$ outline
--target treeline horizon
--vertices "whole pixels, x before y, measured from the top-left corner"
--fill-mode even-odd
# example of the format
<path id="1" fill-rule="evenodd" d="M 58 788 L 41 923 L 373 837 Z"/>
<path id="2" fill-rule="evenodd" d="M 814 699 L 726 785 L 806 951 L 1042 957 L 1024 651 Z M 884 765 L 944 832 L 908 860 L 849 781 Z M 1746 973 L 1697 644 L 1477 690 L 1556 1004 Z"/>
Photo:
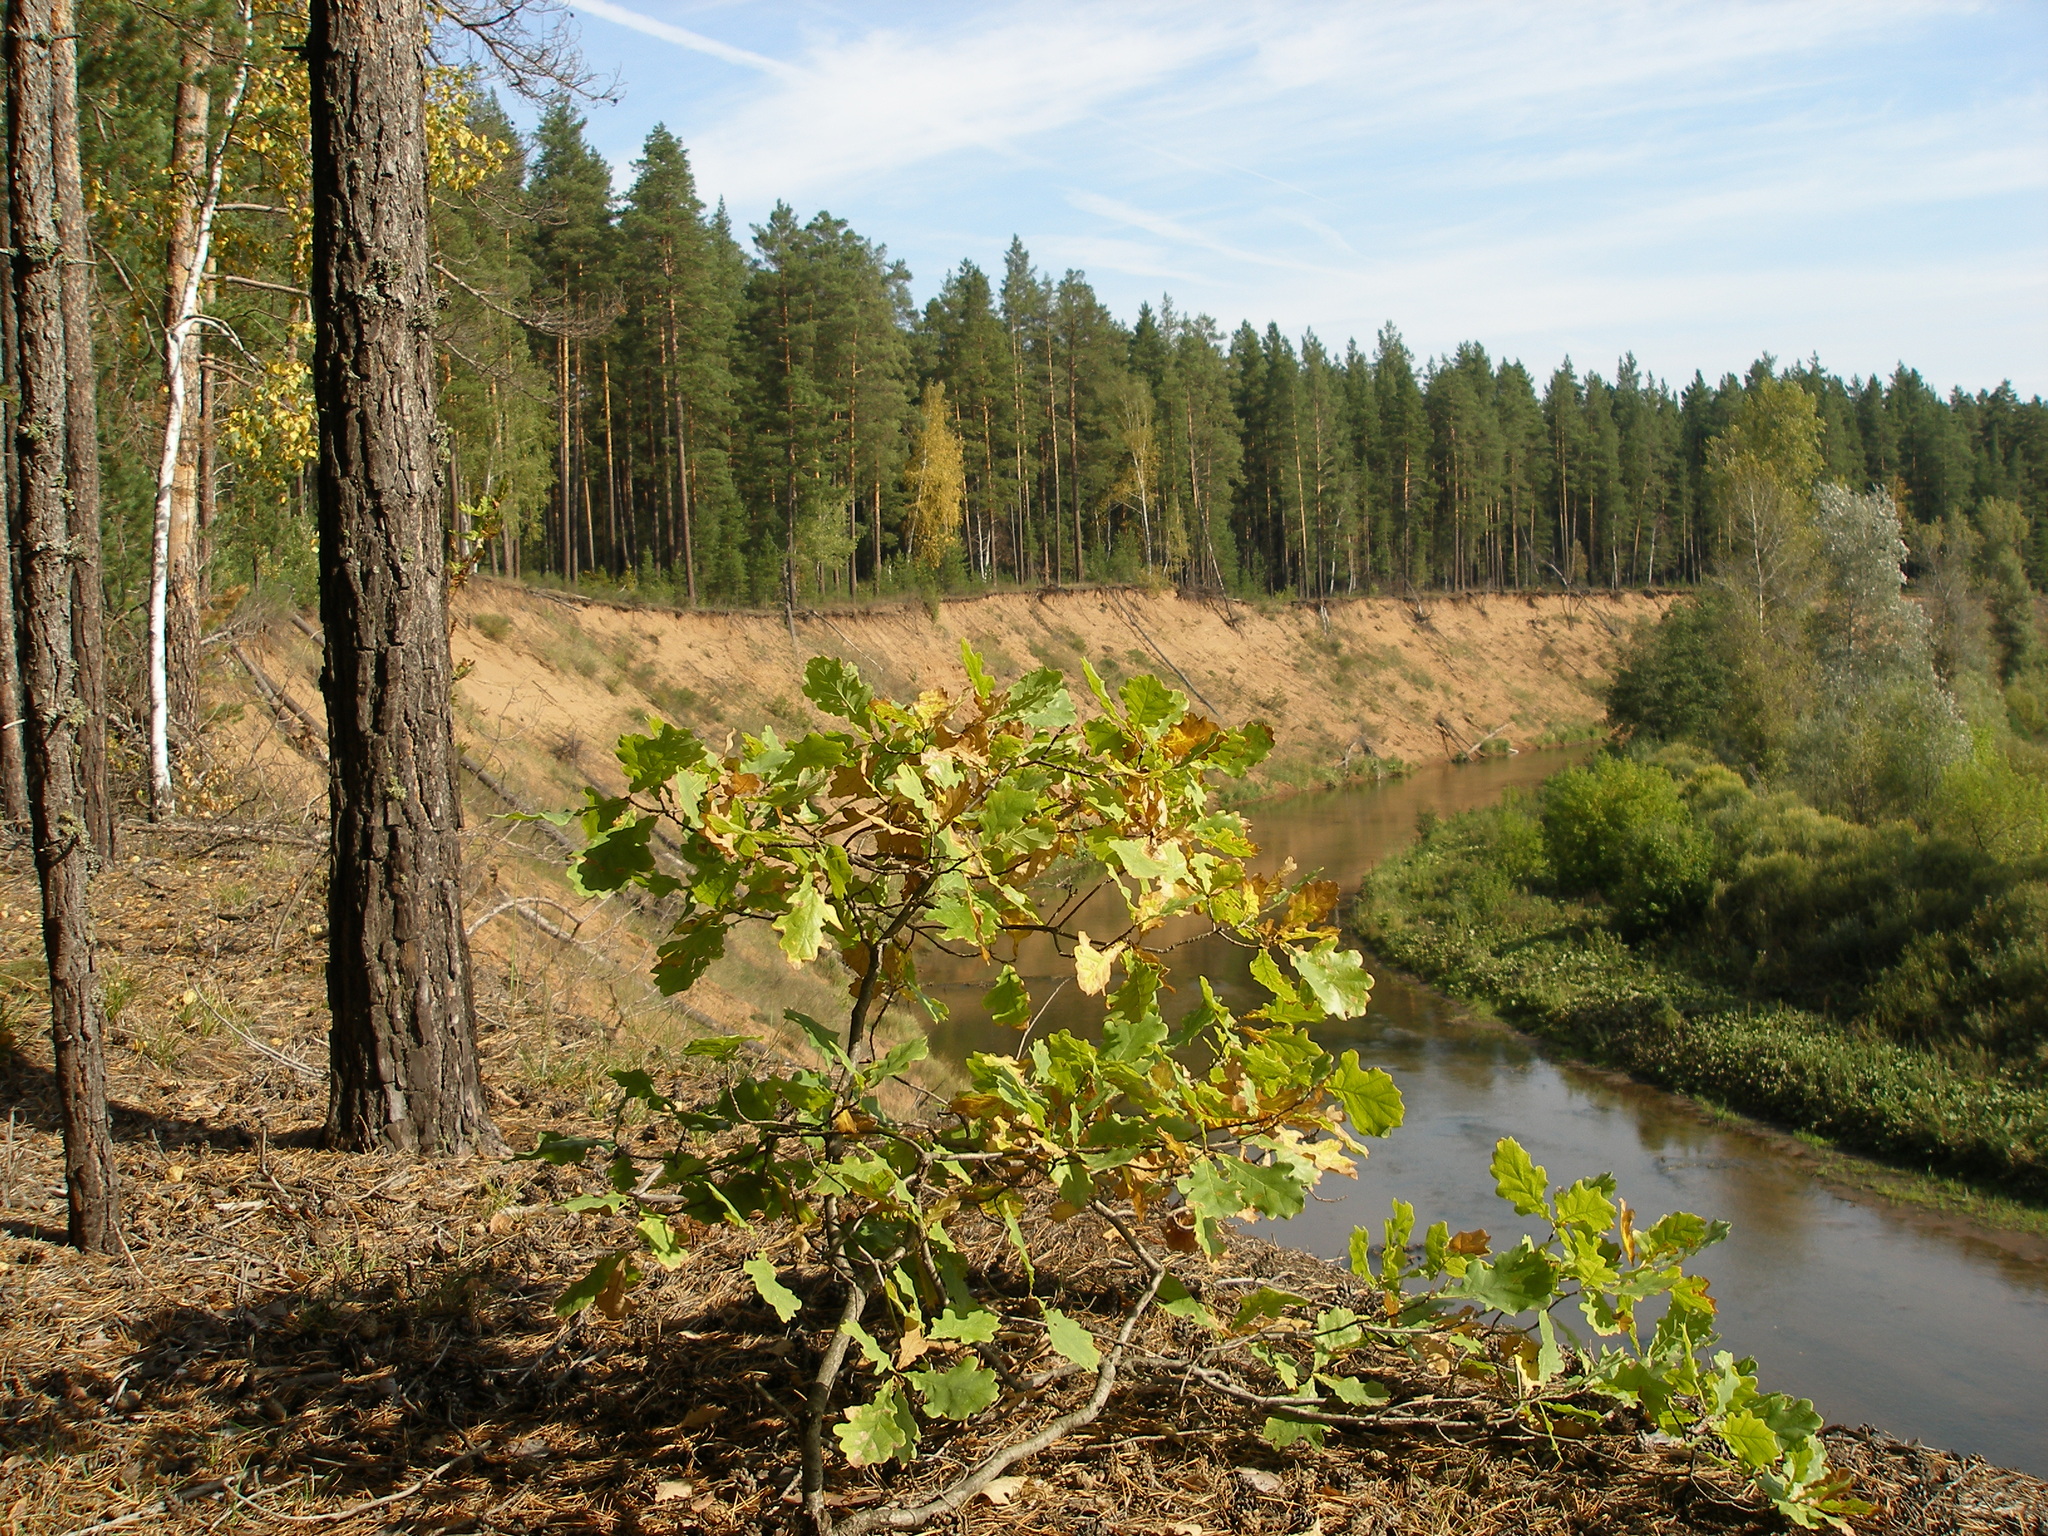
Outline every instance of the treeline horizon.
<path id="1" fill-rule="evenodd" d="M 1561 362 L 1544 375 L 1473 342 L 1418 360 L 1391 321 L 1364 345 L 1184 313 L 1168 296 L 1120 319 L 1079 271 L 1041 272 L 1015 238 L 998 273 L 962 260 L 921 309 L 885 246 L 824 211 L 804 220 L 785 203 L 743 235 L 699 194 L 684 145 L 657 125 L 618 192 L 575 109 L 560 99 L 522 136 L 494 100 L 453 71 L 437 80 L 434 243 L 445 300 L 437 333 L 450 531 L 478 571 L 575 585 L 632 586 L 676 603 L 754 606 L 894 592 L 1143 580 L 1310 599 L 1351 593 L 1693 583 L 1705 576 L 1731 532 L 1710 488 L 1712 447 L 1760 381 L 1789 379 L 1815 399 L 1827 478 L 1890 491 L 1911 523 L 1939 525 L 1995 497 L 2022 507 L 2031 582 L 2048 588 L 2048 404 L 2001 385 L 1942 396 L 1904 363 L 1886 380 L 1761 359 L 1744 374 L 1670 384 L 1623 357 L 1610 373 Z M 310 591 L 308 341 L 293 106 L 258 73 L 248 147 L 231 146 L 208 304 L 204 394 L 195 467 L 212 594 L 278 579 Z M 174 189 L 167 129 L 178 76 L 148 40 L 162 22 L 132 5 L 97 6 L 104 46 L 87 53 L 88 159 L 104 250 L 109 460 L 111 585 L 139 549 L 161 402 L 161 324 L 149 312 L 163 262 L 146 215 Z"/>

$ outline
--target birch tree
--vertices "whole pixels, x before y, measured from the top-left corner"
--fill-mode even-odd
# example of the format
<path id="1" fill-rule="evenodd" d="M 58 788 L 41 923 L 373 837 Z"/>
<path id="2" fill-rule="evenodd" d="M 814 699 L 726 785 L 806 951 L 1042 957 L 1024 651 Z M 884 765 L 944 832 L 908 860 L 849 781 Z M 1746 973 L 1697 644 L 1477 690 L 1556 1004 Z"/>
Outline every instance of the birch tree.
<path id="1" fill-rule="evenodd" d="M 245 39 L 219 142 L 208 162 L 205 153 L 209 101 L 201 77 L 207 49 L 204 38 L 187 45 L 178 99 L 173 171 L 197 189 L 202 166 L 205 181 L 190 212 L 189 239 L 182 225 L 174 229 L 170 249 L 165 351 L 166 416 L 157 480 L 153 527 L 147 649 L 151 810 L 157 819 L 176 814 L 169 751 L 172 704 L 170 651 L 172 592 L 175 579 L 181 608 L 189 607 L 180 624 L 182 689 L 189 709 L 198 638 L 195 553 L 196 459 L 188 455 L 185 434 L 189 405 L 197 390 L 201 285 L 208 263 L 228 150 L 248 81 L 253 39 L 253 17 L 246 4 L 241 11 Z"/>

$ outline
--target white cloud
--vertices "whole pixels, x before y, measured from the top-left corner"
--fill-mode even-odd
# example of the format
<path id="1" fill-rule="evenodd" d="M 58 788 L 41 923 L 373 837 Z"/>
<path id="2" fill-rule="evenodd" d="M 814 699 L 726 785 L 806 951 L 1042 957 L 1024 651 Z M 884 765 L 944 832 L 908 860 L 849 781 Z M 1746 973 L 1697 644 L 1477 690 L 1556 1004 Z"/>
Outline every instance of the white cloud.
<path id="1" fill-rule="evenodd" d="M 628 86 L 670 75 L 691 85 L 667 89 L 708 196 L 726 195 L 743 223 L 778 199 L 833 207 L 912 262 L 923 291 L 964 254 L 994 250 L 1022 227 L 1042 265 L 1086 267 L 1121 310 L 1170 283 L 1193 305 L 1338 338 L 1395 315 L 1423 351 L 1475 336 L 1599 356 L 1626 331 L 1646 357 L 1690 375 L 1692 361 L 1653 337 L 1867 357 L 1908 351 L 1898 335 L 1998 373 L 2047 355 L 2041 281 L 2019 275 L 2048 269 L 2048 9 L 1911 0 L 1803 0 L 1515 5 L 1499 0 L 1308 0 L 873 6 L 728 6 L 673 26 L 674 0 L 582 0 L 588 14 L 637 29 Z"/>

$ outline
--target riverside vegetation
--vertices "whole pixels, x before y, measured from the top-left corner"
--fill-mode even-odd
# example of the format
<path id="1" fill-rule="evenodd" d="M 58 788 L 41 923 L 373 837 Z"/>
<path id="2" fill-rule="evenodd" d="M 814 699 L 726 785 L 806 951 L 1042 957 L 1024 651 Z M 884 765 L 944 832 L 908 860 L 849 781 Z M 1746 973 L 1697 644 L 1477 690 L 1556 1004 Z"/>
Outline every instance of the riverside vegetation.
<path id="1" fill-rule="evenodd" d="M 1403 1101 L 1388 1075 L 1316 1045 L 1310 1027 L 1364 1012 L 1371 980 L 1331 925 L 1334 884 L 1252 874 L 1246 822 L 1211 805 L 1208 775 L 1239 776 L 1271 746 L 1263 726 L 1223 729 L 1149 675 L 1111 691 L 1085 667 L 1096 712 L 1083 721 L 1058 672 L 1043 668 L 999 689 L 965 645 L 966 691 L 879 700 L 844 662 L 813 660 L 806 694 L 847 726 L 784 742 L 766 732 L 724 756 L 667 724 L 619 743 L 626 795 L 591 794 L 575 878 L 590 892 L 636 888 L 675 907 L 654 973 L 665 991 L 686 992 L 741 924 L 768 925 L 792 967 L 838 951 L 851 999 L 843 1026 L 791 1014 L 807 1048 L 782 1062 L 749 1037 L 709 1036 L 683 1048 L 724 1075 L 677 1098 L 643 1068 L 617 1070 L 619 1112 L 607 1136 L 544 1135 L 534 1159 L 601 1168 L 605 1186 L 570 1207 L 616 1218 L 622 1242 L 565 1292 L 559 1311 L 623 1316 L 643 1267 L 680 1268 L 697 1233 L 757 1232 L 745 1271 L 757 1295 L 808 1347 L 797 1488 L 820 1536 L 923 1527 L 997 1487 L 1009 1467 L 1089 1426 L 1117 1393 L 1190 1388 L 1248 1412 L 1274 1447 L 1513 1421 L 1555 1444 L 1636 1424 L 1660 1431 L 1738 1478 L 1803 1527 L 1869 1511 L 1831 1469 L 1810 1402 L 1760 1390 L 1752 1363 L 1712 1349 L 1714 1304 L 1683 1264 L 1727 1228 L 1683 1212 L 1642 1224 L 1606 1175 L 1555 1186 L 1512 1138 L 1499 1141 L 1491 1166 L 1500 1198 L 1550 1230 L 1495 1253 L 1487 1233 L 1431 1225 L 1417 1245 L 1414 1209 L 1397 1199 L 1382 1229 L 1353 1234 L 1357 1305 L 1324 1306 L 1270 1284 L 1233 1292 L 1207 1266 L 1232 1243 L 1231 1222 L 1298 1214 L 1326 1174 L 1353 1174 L 1364 1143 L 1400 1125 Z M 887 1087 L 926 1055 L 917 1029 L 885 1049 L 877 1036 L 893 1002 L 939 1015 L 918 982 L 917 951 L 926 944 L 980 953 L 993 970 L 989 1014 L 1022 1032 L 1014 1052 L 971 1055 L 965 1091 L 888 1103 Z M 1172 1021 L 1163 1010 L 1173 938 L 1196 924 L 1243 943 L 1268 1001 L 1239 1018 L 1201 982 Z M 1100 1039 L 1031 1035 L 1036 1003 L 999 946 L 1049 932 L 1072 960 L 1071 984 L 1104 1002 Z M 1493 1383 L 1483 1405 L 1390 1385 L 1389 1351 Z M 1058 1229 L 1082 1220 L 1118 1255 L 1121 1283 L 1084 1285 Z M 1107 882 L 1122 895 L 1127 924 L 1110 936 L 1069 929 L 1077 889 Z M 676 836 L 683 872 L 656 855 L 658 828 Z M 1013 1266 L 990 1263 L 984 1231 L 1006 1238 Z M 875 1487 L 872 1470 L 898 1461 L 911 1472 Z"/>
<path id="2" fill-rule="evenodd" d="M 1886 1158 L 2048 1201 L 2048 890 L 2048 674 L 2030 594 L 2015 568 L 2015 517 L 1998 500 L 1905 542 L 1892 498 L 1825 485 L 1803 492 L 1797 452 L 1749 462 L 1758 530 L 1714 584 L 1641 637 L 1610 688 L 1610 718 L 1627 745 L 1552 780 L 1536 795 L 1429 827 L 1416 847 L 1369 876 L 1356 920 L 1375 951 L 1580 1051 L 1643 1077 Z"/>

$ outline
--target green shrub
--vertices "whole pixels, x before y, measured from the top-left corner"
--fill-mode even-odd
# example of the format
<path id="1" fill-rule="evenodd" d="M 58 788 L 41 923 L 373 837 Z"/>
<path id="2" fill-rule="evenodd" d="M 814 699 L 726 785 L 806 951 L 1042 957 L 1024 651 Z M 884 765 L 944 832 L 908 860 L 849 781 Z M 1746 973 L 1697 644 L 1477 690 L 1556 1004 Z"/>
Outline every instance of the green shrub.
<path id="1" fill-rule="evenodd" d="M 1623 933 L 1640 935 L 1658 931 L 1698 914 L 1710 896 L 1714 849 L 1710 836 L 1698 825 L 1671 775 L 1661 769 L 1611 756 L 1555 776 L 1543 787 L 1541 824 L 1545 850 L 1554 879 L 1565 893 L 1599 893 L 1608 900 Z"/>
<path id="2" fill-rule="evenodd" d="M 1726 657 L 1717 595 L 1709 594 L 1704 600 L 1677 604 L 1653 627 L 1633 640 L 1609 686 L 1606 699 L 1609 721 L 1620 731 L 1652 740 L 1713 742 L 1718 738 L 1733 696 L 1734 673 Z"/>

